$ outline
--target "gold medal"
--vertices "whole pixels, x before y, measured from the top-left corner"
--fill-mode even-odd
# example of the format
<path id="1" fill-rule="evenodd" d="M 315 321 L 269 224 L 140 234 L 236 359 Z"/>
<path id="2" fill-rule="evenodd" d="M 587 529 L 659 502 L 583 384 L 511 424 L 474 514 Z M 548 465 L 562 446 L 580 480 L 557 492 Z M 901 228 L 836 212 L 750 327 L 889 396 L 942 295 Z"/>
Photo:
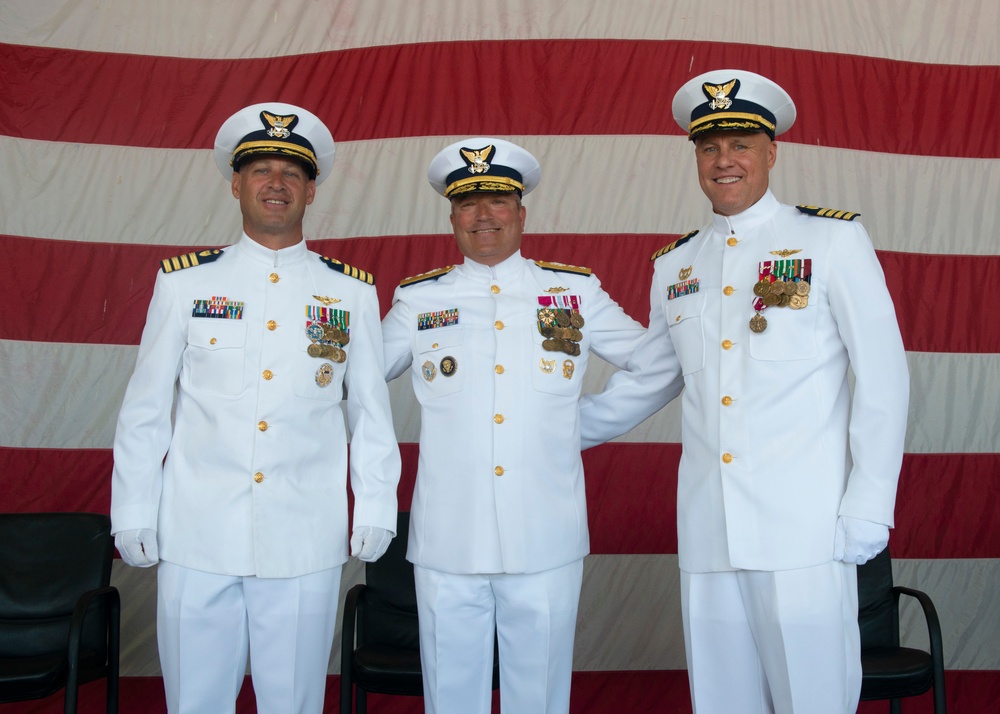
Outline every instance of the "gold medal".
<path id="1" fill-rule="evenodd" d="M 767 327 L 767 321 L 762 314 L 758 312 L 749 320 L 749 326 L 752 332 L 759 334 L 765 331 Z"/>
<path id="2" fill-rule="evenodd" d="M 335 362 L 340 363 L 344 363 L 346 360 L 346 352 L 342 348 L 335 346 L 331 346 L 331 358 Z"/>
<path id="3" fill-rule="evenodd" d="M 578 329 L 584 326 L 585 322 L 583 316 L 579 312 L 573 311 L 570 315 L 570 322 L 572 327 Z"/>
<path id="4" fill-rule="evenodd" d="M 571 323 L 571 320 L 568 313 L 564 311 L 559 311 L 561 312 L 556 313 L 556 322 L 558 326 L 563 327 L 570 327 Z"/>
<path id="5" fill-rule="evenodd" d="M 808 301 L 807 297 L 795 294 L 789 298 L 789 308 L 797 310 L 806 307 Z"/>
<path id="6" fill-rule="evenodd" d="M 323 346 L 319 344 L 314 342 L 307 349 L 307 354 L 311 357 L 315 358 L 319 358 L 323 357 Z"/>
<path id="7" fill-rule="evenodd" d="M 567 341 L 562 341 L 562 350 L 563 352 L 572 356 L 579 356 L 581 353 L 580 347 L 578 343 Z"/>
<path id="8" fill-rule="evenodd" d="M 764 305 L 769 307 L 777 305 L 781 301 L 778 295 L 772 292 L 769 292 L 761 298 Z"/>
<path id="9" fill-rule="evenodd" d="M 547 351 L 561 351 L 560 340 L 550 338 L 543 340 L 542 347 Z"/>
<path id="10" fill-rule="evenodd" d="M 779 296 L 784 294 L 784 282 L 777 280 L 769 285 L 769 293 L 773 295 Z"/>
<path id="11" fill-rule="evenodd" d="M 811 288 L 810 283 L 803 280 L 796 284 L 796 293 L 801 296 L 808 296 L 810 292 Z"/>
<path id="12" fill-rule="evenodd" d="M 762 298 L 768 294 L 769 290 L 770 284 L 766 279 L 762 279 L 755 284 L 753 288 L 753 293 L 758 297 Z"/>
<path id="13" fill-rule="evenodd" d="M 784 293 L 779 296 L 778 307 L 784 307 L 788 306 L 790 301 L 790 296 L 786 293 Z"/>
<path id="14" fill-rule="evenodd" d="M 346 344 L 347 340 L 346 332 L 335 326 L 329 325 L 325 329 L 325 334 L 324 336 L 325 340 L 342 344 Z"/>
<path id="15" fill-rule="evenodd" d="M 547 327 L 541 329 L 541 334 L 546 337 L 565 340 L 576 341 L 582 340 L 583 336 L 581 331 L 577 329 L 569 327 Z"/>

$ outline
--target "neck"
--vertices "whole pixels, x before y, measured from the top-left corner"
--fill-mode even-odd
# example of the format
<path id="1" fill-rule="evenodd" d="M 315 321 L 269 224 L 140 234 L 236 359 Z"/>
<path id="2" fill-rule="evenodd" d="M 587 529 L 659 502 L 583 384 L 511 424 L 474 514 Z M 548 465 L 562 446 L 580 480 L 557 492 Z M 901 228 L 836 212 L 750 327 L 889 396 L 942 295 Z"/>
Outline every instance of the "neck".
<path id="1" fill-rule="evenodd" d="M 262 233 L 257 231 L 251 232 L 244 227 L 244 232 L 255 242 L 267 248 L 275 251 L 290 247 L 297 244 L 303 240 L 303 236 L 301 228 L 297 231 L 285 232 L 278 234 Z"/>

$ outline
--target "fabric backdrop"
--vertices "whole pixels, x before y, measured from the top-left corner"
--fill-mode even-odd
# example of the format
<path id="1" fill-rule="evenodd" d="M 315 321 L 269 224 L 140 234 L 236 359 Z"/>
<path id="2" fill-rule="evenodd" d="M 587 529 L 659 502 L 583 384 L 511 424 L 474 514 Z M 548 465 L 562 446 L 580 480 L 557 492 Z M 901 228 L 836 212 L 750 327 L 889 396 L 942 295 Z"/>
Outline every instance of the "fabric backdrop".
<path id="1" fill-rule="evenodd" d="M 0 7 L 0 305 L 0 510 L 109 510 L 112 436 L 160 259 L 202 247 L 227 245 L 240 236 L 239 208 L 211 160 L 212 140 L 222 120 L 244 105 L 270 100 L 300 104 L 326 120 L 338 144 L 333 172 L 305 216 L 311 248 L 375 273 L 384 312 L 400 278 L 457 261 L 445 203 L 426 183 L 426 164 L 441 147 L 466 136 L 489 135 L 513 139 L 540 157 L 544 178 L 527 200 L 526 256 L 590 266 L 626 310 L 645 323 L 653 251 L 706 222 L 710 206 L 698 188 L 691 147 L 670 116 L 671 95 L 690 76 L 728 66 L 765 73 L 787 89 L 798 104 L 798 121 L 781 140 L 771 184 L 780 200 L 858 211 L 873 239 L 896 303 L 912 377 L 912 398 L 893 540 L 897 580 L 930 592 L 942 618 L 948 670 L 1000 671 L 1000 519 L 998 515 L 1000 353 L 1000 140 L 1000 4 L 995 1 L 861 0 L 731 3 L 721 0 L 570 2 L 554 0 L 302 1 L 5 0 Z M 627 436 L 586 453 L 593 553 L 587 560 L 576 653 L 579 671 L 684 669 L 679 617 L 674 506 L 679 434 L 677 405 L 671 405 Z M 115 565 L 115 581 L 125 594 L 123 674 L 155 676 L 154 573 Z M 409 507 L 419 428 L 419 413 L 406 378 L 392 383 L 395 428 L 405 456 L 401 508 Z M 927 640 L 915 608 L 905 616 L 905 637 L 917 645 Z M 598 389 L 610 370 L 599 364 L 587 376 L 589 389 Z M 345 570 L 345 588 L 363 575 L 354 561 Z"/>

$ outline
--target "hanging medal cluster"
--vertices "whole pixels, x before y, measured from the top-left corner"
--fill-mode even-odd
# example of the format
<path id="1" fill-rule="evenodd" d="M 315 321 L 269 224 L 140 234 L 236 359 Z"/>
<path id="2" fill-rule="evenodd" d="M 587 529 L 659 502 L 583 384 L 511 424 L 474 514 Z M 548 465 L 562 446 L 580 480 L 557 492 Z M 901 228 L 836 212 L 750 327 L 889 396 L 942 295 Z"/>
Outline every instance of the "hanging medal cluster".
<path id="1" fill-rule="evenodd" d="M 766 309 L 772 307 L 785 307 L 795 310 L 802 309 L 808 306 L 811 283 L 811 259 L 801 259 L 765 261 L 759 263 L 759 277 L 753 289 L 754 296 L 753 305 L 755 313 L 749 322 L 750 329 L 755 333 L 763 333 L 767 328 L 767 320 L 762 313 Z"/>
<path id="2" fill-rule="evenodd" d="M 537 319 L 539 331 L 545 338 L 541 346 L 547 351 L 558 351 L 573 356 L 581 355 L 580 343 L 583 338 L 581 329 L 586 323 L 580 311 L 580 298 L 576 295 L 545 295 L 538 297 Z"/>
<path id="3" fill-rule="evenodd" d="M 309 356 L 322 359 L 328 359 L 338 363 L 343 363 L 346 359 L 346 353 L 343 348 L 349 343 L 349 311 L 306 305 L 306 333 L 311 343 L 307 349 Z"/>

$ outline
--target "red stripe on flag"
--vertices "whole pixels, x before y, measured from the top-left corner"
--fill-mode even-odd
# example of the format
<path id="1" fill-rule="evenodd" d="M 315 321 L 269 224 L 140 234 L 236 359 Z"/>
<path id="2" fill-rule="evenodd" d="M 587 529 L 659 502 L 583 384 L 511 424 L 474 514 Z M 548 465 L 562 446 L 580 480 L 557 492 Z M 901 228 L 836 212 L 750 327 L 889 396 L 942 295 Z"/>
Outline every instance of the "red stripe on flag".
<path id="1" fill-rule="evenodd" d="M 765 74 L 786 88 L 797 102 L 799 121 L 782 139 L 793 142 L 890 153 L 979 158 L 1000 158 L 998 114 L 984 108 L 1000 106 L 1000 67 L 927 64 L 851 55 L 723 42 L 604 40 L 469 41 L 397 45 L 271 58 L 214 60 L 105 53 L 0 44 L 0 97 L 0 130 L 12 137 L 55 141 L 170 148 L 210 148 L 219 125 L 236 108 L 277 98 L 309 108 L 327 121 L 337 141 L 411 136 L 466 135 L 471 127 L 486 135 L 681 134 L 669 112 L 673 92 L 687 79 L 717 67 L 739 67 Z M 919 90 L 900 101 L 899 90 Z M 483 112 L 483 91 L 491 109 Z M 442 68 L 447 68 L 448 81 L 441 81 Z"/>
<path id="2" fill-rule="evenodd" d="M 1000 454 L 911 454 L 904 457 L 896 513 L 896 527 L 892 534 L 893 557 L 901 558 L 1000 558 L 1000 534 L 995 525 L 995 505 L 1000 499 Z M 670 443 L 610 443 L 584 452 L 592 552 L 596 554 L 643 554 L 676 553 L 676 477 L 681 445 Z M 4 473 L 4 510 L 10 512 L 71 511 L 109 512 L 112 459 L 111 449 L 29 449 L 0 447 L 0 473 Z M 399 509 L 409 510 L 416 471 L 418 445 L 402 443 L 403 473 L 399 490 Z"/>
<path id="3" fill-rule="evenodd" d="M 160 259 L 192 251 L 193 247 L 132 245 L 43 240 L 0 235 L 0 251 L 16 269 L 0 285 L 0 304 L 17 305 L 0 324 L 0 339 L 98 344 L 138 344 Z M 921 352 L 1000 353 L 1000 323 L 994 317 L 1000 310 L 1000 294 L 983 286 L 1000 285 L 1000 256 L 961 256 L 879 252 L 907 350 Z M 572 235 L 545 234 L 525 237 L 525 254 L 542 259 L 555 259 L 591 267 L 611 296 L 638 321 L 647 323 L 652 265 L 647 257 L 677 236 L 652 234 Z M 374 274 L 383 314 L 389 309 L 394 288 L 402 278 L 462 260 L 451 236 L 435 235 L 309 241 L 312 249 Z"/>

